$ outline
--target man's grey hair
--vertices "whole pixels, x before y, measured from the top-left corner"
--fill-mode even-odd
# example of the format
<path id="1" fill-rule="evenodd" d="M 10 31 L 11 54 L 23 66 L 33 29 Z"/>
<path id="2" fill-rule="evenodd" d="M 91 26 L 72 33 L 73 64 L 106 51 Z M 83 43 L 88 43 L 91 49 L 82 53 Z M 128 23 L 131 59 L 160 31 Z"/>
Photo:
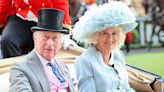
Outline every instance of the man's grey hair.
<path id="1" fill-rule="evenodd" d="M 67 35 L 62 33 L 61 32 L 62 43 L 63 43 L 65 38 L 66 38 Z M 35 36 L 42 31 L 36 31 L 32 34 Z"/>

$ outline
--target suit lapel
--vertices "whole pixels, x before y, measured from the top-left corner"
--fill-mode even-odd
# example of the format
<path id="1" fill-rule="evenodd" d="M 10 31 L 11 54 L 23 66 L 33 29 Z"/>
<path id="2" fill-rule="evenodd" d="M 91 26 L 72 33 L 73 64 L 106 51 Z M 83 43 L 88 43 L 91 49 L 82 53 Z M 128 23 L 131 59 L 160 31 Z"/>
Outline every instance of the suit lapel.
<path id="1" fill-rule="evenodd" d="M 28 64 L 31 69 L 38 79 L 43 90 L 43 92 L 50 92 L 50 88 L 49 84 L 48 79 L 45 72 L 41 62 L 38 57 L 35 51 L 34 50 L 28 55 L 30 56 L 26 57 L 30 59 Z"/>
<path id="2" fill-rule="evenodd" d="M 57 69 L 65 76 L 63 76 L 66 81 L 68 82 L 69 86 L 69 88 L 70 92 L 74 92 L 74 87 L 71 77 L 69 73 L 68 67 L 63 63 L 65 62 L 59 61 L 55 61 L 56 65 L 57 63 Z"/>

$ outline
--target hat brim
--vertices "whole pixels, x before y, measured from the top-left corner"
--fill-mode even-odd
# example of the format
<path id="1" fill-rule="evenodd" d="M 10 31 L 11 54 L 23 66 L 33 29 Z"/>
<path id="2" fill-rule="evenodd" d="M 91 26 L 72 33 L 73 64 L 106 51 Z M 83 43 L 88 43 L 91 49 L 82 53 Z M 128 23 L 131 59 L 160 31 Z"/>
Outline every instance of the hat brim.
<path id="1" fill-rule="evenodd" d="M 138 23 L 135 22 L 133 23 L 121 24 L 120 26 L 122 27 L 124 32 L 126 33 L 133 30 L 134 29 L 138 26 Z"/>
<path id="2" fill-rule="evenodd" d="M 33 32 L 38 31 L 46 31 L 55 32 L 59 32 L 65 34 L 69 34 L 69 31 L 67 30 L 63 30 L 65 29 L 61 30 L 49 29 L 35 26 L 31 28 L 32 33 Z"/>

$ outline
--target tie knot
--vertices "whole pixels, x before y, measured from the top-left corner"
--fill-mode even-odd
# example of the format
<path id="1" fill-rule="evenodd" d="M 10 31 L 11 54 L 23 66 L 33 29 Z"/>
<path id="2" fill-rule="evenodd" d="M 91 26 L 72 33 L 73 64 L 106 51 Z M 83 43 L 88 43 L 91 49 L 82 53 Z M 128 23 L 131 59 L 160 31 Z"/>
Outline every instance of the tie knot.
<path id="1" fill-rule="evenodd" d="M 54 65 L 50 62 L 48 63 L 47 64 L 47 65 L 52 67 Z"/>

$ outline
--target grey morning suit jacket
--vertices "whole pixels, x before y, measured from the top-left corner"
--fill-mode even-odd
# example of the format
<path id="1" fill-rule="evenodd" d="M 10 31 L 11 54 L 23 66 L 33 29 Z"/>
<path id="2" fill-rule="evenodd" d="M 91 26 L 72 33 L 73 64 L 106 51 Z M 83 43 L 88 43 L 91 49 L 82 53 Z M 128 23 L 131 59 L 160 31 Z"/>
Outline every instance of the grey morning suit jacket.
<path id="1" fill-rule="evenodd" d="M 14 64 L 13 65 L 10 72 L 10 86 L 9 91 L 12 92 L 50 92 L 50 88 L 49 84 L 48 79 L 45 72 L 41 62 L 36 54 L 37 53 L 33 50 L 32 52 L 27 55 L 24 59 L 19 62 L 17 62 Z M 59 71 L 61 70 L 62 74 L 63 72 L 64 77 L 68 82 L 69 84 L 69 88 L 70 92 L 75 92 L 72 80 L 71 79 L 68 69 L 64 63 L 62 62 L 57 62 Z"/>

